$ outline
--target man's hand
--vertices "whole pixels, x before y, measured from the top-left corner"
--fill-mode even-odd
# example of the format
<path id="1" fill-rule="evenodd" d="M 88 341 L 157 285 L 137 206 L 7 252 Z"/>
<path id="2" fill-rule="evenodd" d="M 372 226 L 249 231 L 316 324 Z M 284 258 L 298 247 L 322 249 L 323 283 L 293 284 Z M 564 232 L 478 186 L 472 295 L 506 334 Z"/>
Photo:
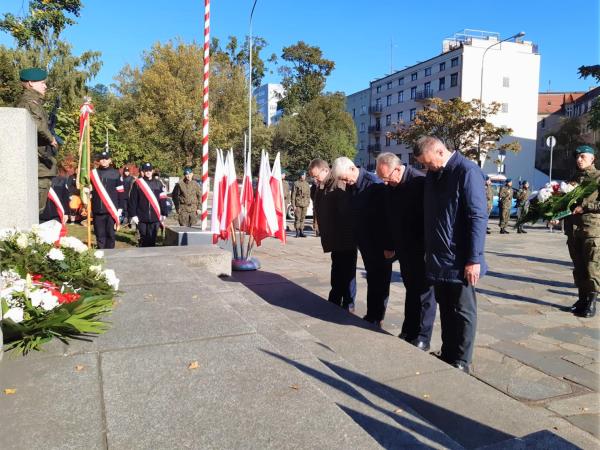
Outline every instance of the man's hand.
<path id="1" fill-rule="evenodd" d="M 165 221 L 166 217 L 161 215 L 160 218 L 160 222 L 163 223 Z"/>
<path id="2" fill-rule="evenodd" d="M 201 214 L 201 210 L 199 209 L 197 210 L 196 211 L 196 215 L 200 216 Z"/>
<path id="3" fill-rule="evenodd" d="M 139 218 L 136 216 L 135 216 L 130 219 L 130 224 L 134 225 L 138 225 L 139 223 Z"/>
<path id="4" fill-rule="evenodd" d="M 57 143 L 56 138 L 53 138 L 50 144 L 52 147 L 57 148 L 58 146 L 58 141 Z"/>
<path id="5" fill-rule="evenodd" d="M 385 259 L 390 259 L 394 258 L 395 254 L 395 251 L 393 250 L 384 250 L 384 255 Z"/>
<path id="6" fill-rule="evenodd" d="M 464 274 L 465 279 L 467 280 L 468 284 L 475 286 L 479 280 L 480 272 L 480 264 L 467 263 L 465 267 Z"/>
<path id="7" fill-rule="evenodd" d="M 582 206 L 578 206 L 573 210 L 573 214 L 580 214 L 584 213 L 583 207 Z"/>

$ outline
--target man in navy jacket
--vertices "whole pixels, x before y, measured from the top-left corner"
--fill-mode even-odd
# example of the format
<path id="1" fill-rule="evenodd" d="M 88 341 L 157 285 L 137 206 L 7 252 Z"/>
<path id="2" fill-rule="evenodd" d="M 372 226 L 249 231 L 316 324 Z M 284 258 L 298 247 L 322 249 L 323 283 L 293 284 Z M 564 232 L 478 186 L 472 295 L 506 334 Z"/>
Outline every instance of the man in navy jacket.
<path id="1" fill-rule="evenodd" d="M 425 261 L 424 220 L 424 193 L 425 177 L 423 173 L 409 166 L 405 166 L 394 153 L 380 153 L 377 159 L 377 173 L 387 186 L 387 196 L 386 209 L 381 214 L 385 221 L 381 227 L 387 239 L 384 252 L 386 258 L 399 261 L 402 278 L 406 290 L 405 303 L 405 317 L 399 337 L 425 351 L 429 350 L 437 306 L 432 283 L 426 278 Z"/>
<path id="2" fill-rule="evenodd" d="M 442 340 L 441 359 L 467 373 L 472 360 L 477 320 L 475 285 L 487 269 L 484 257 L 487 217 L 485 190 L 485 176 L 478 166 L 456 151 L 450 152 L 441 140 L 431 136 L 419 138 L 414 149 L 414 157 L 428 169 L 425 182 L 424 213 L 426 264 L 427 277 L 434 283 L 435 295 L 439 305 L 442 330 Z"/>
<path id="3" fill-rule="evenodd" d="M 389 280 L 391 272 L 391 260 L 386 260 L 383 253 L 384 247 L 384 235 L 376 218 L 384 207 L 385 199 L 383 193 L 385 186 L 378 177 L 362 168 L 357 168 L 348 157 L 339 157 L 333 162 L 332 169 L 333 178 L 346 184 L 346 188 L 350 196 L 352 224 L 355 238 L 364 263 L 367 279 L 367 313 L 363 318 L 379 328 L 384 318 L 389 294 Z"/>

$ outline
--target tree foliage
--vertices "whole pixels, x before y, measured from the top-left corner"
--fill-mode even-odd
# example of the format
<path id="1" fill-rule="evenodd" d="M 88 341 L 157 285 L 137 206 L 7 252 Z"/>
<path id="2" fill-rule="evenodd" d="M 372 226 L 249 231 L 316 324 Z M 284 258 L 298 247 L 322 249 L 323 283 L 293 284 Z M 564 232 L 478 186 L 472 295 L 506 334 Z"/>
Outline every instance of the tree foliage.
<path id="1" fill-rule="evenodd" d="M 306 170 L 310 161 L 315 158 L 320 158 L 330 161 L 340 156 L 346 156 L 352 159 L 355 155 L 356 131 L 352 118 L 345 110 L 345 98 L 341 92 L 317 97 L 307 104 L 301 107 L 297 114 L 283 117 L 276 129 L 273 139 L 273 151 L 282 151 L 283 164 L 288 170 L 295 171 Z"/>
<path id="2" fill-rule="evenodd" d="M 488 105 L 481 104 L 478 99 L 467 102 L 457 98 L 447 101 L 437 98 L 432 98 L 423 110 L 417 111 L 414 121 L 407 123 L 399 123 L 396 132 L 389 133 L 389 137 L 396 139 L 408 146 L 412 147 L 421 136 L 432 135 L 442 140 L 448 148 L 458 150 L 467 157 L 478 162 L 488 158 L 491 152 L 498 151 L 510 151 L 517 152 L 521 149 L 518 141 L 498 143 L 503 137 L 512 134 L 512 129 L 505 127 L 497 127 L 486 119 L 499 113 L 501 105 L 495 102 Z"/>
<path id="3" fill-rule="evenodd" d="M 594 65 L 592 66 L 583 66 L 579 67 L 578 71 L 581 78 L 587 79 L 589 76 L 595 79 L 597 83 L 600 83 L 600 65 Z M 597 98 L 590 111 L 590 117 L 588 122 L 590 127 L 595 130 L 600 130 L 600 102 Z"/>
<path id="4" fill-rule="evenodd" d="M 282 59 L 292 65 L 280 67 L 280 72 L 283 77 L 282 84 L 286 90 L 286 94 L 285 98 L 281 100 L 279 105 L 287 116 L 296 113 L 302 107 L 315 99 L 322 94 L 325 87 L 326 79 L 331 73 L 335 66 L 334 62 L 324 58 L 321 49 L 317 46 L 311 46 L 300 40 L 297 44 L 283 48 Z"/>

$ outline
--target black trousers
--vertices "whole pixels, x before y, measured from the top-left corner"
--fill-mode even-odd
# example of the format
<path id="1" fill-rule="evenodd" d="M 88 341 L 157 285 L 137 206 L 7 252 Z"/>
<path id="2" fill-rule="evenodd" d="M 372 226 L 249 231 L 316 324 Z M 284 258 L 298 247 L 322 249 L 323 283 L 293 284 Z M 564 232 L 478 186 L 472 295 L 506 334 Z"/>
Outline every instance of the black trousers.
<path id="1" fill-rule="evenodd" d="M 93 215 L 93 219 L 94 233 L 96 237 L 97 248 L 102 249 L 111 249 L 115 247 L 115 239 L 116 237 L 115 224 L 114 220 L 110 214 L 100 214 L 96 215 Z"/>
<path id="2" fill-rule="evenodd" d="M 356 294 L 356 275 L 357 249 L 343 251 L 331 251 L 331 289 L 329 293 L 328 301 L 345 308 L 354 303 Z"/>
<path id="3" fill-rule="evenodd" d="M 366 320 L 373 322 L 384 320 L 389 295 L 392 266 L 392 260 L 384 258 L 383 250 L 376 249 L 371 247 L 358 246 L 365 266 L 367 282 L 367 309 Z"/>
<path id="4" fill-rule="evenodd" d="M 400 266 L 402 279 L 406 290 L 405 305 L 405 316 L 402 328 L 402 334 L 406 336 L 406 341 L 413 341 L 417 340 L 422 342 L 429 343 L 431 339 L 436 313 L 437 305 L 434 292 L 433 284 L 427 280 L 425 268 L 424 252 L 416 251 L 397 251 L 398 259 Z"/>
<path id="5" fill-rule="evenodd" d="M 141 222 L 137 225 L 140 236 L 139 247 L 154 247 L 156 244 L 157 235 L 160 227 L 160 222 L 153 222 L 147 223 Z"/>
<path id="6" fill-rule="evenodd" d="M 439 305 L 440 312 L 442 340 L 441 358 L 449 363 L 458 362 L 470 364 L 472 360 L 476 330 L 477 316 L 476 295 L 474 286 L 464 283 L 458 283 L 441 282 L 434 285 L 436 299 Z"/>

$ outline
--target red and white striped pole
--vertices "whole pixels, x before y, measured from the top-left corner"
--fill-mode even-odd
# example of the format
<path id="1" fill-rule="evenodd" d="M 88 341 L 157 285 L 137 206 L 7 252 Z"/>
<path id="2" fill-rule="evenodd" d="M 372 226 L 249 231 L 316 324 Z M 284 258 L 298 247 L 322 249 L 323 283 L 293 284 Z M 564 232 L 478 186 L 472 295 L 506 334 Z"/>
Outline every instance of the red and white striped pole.
<path id="1" fill-rule="evenodd" d="M 204 48 L 203 71 L 203 116 L 202 139 L 202 197 L 201 226 L 202 230 L 206 230 L 208 222 L 208 196 L 209 190 L 208 171 L 209 149 L 208 145 L 209 137 L 209 71 L 210 49 L 210 0 L 205 0 L 204 29 Z"/>

